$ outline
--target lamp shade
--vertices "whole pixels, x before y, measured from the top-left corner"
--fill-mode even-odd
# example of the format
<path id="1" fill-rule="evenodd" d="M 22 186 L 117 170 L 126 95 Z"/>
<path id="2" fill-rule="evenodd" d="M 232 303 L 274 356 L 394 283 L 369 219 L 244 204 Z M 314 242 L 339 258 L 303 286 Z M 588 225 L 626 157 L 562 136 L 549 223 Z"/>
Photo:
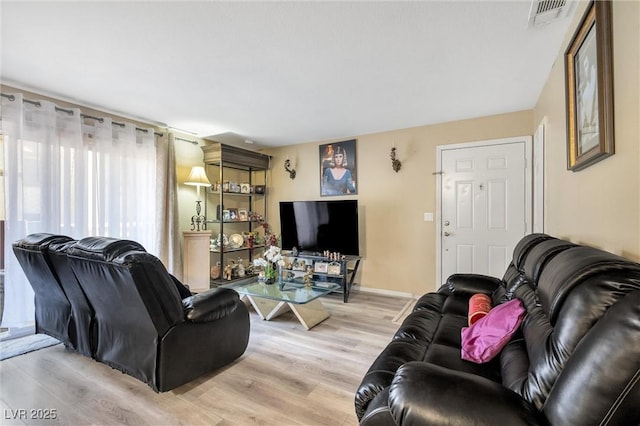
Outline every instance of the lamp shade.
<path id="1" fill-rule="evenodd" d="M 193 166 L 185 184 L 185 185 L 198 186 L 196 187 L 207 186 L 205 187 L 212 186 L 208 179 L 205 172 L 204 167 L 200 166 Z"/>

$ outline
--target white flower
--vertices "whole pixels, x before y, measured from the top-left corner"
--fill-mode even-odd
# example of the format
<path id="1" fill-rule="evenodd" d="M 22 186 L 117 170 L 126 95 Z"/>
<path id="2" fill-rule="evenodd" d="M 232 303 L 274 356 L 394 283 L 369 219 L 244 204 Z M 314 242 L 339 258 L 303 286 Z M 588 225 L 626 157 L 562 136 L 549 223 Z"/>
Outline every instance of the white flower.
<path id="1" fill-rule="evenodd" d="M 271 246 L 265 251 L 264 256 L 264 258 L 271 262 L 276 262 L 282 259 L 282 257 L 280 253 L 281 249 L 279 247 L 275 246 Z"/>
<path id="2" fill-rule="evenodd" d="M 267 273 L 271 274 L 275 273 L 276 266 L 284 266 L 285 262 L 281 253 L 281 248 L 276 246 L 271 246 L 264 252 L 263 257 L 257 258 L 253 260 L 253 265 L 259 267 L 264 267 L 265 276 Z"/>
<path id="3" fill-rule="evenodd" d="M 254 266 L 263 267 L 267 266 L 267 261 L 263 258 L 257 258 L 253 260 L 253 264 Z"/>

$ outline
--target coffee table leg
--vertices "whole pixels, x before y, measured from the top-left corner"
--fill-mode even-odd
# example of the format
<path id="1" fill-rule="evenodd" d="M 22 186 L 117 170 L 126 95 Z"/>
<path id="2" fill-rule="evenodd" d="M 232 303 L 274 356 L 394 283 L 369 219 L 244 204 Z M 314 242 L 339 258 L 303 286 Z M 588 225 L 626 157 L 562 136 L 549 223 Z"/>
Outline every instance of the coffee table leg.
<path id="1" fill-rule="evenodd" d="M 305 304 L 299 304 L 287 303 L 289 307 L 294 313 L 303 326 L 308 330 L 331 316 L 329 313 L 318 299 L 317 299 Z"/>
<path id="2" fill-rule="evenodd" d="M 281 301 L 277 301 L 244 295 L 254 308 L 257 314 L 264 320 L 270 320 L 282 314 L 290 309 L 295 315 L 303 326 L 308 330 L 331 316 L 330 314 L 318 299 L 305 304 L 297 304 Z"/>
<path id="3" fill-rule="evenodd" d="M 281 309 L 281 305 L 286 305 L 284 302 L 261 298 L 256 297 L 252 297 L 247 295 L 247 298 L 258 314 L 263 320 L 269 320 L 281 313 Z M 280 311 L 280 312 L 273 312 L 275 311 Z"/>
<path id="4" fill-rule="evenodd" d="M 266 316 L 266 320 L 270 320 L 288 311 L 289 311 L 289 307 L 286 302 L 282 301 L 281 301 L 276 304 Z"/>

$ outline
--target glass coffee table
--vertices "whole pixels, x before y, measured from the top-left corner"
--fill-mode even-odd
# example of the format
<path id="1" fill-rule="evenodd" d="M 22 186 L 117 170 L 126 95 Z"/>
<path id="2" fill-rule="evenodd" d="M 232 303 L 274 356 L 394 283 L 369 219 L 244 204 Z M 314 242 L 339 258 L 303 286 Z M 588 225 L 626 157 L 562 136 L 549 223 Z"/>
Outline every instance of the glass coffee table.
<path id="1" fill-rule="evenodd" d="M 328 282 L 320 282 L 314 283 L 310 286 L 306 286 L 302 283 L 290 282 L 277 283 L 269 285 L 258 282 L 256 278 L 251 280 L 228 284 L 221 286 L 233 289 L 240 294 L 241 299 L 246 298 L 255 309 L 259 316 L 264 320 L 270 320 L 290 310 L 294 313 L 302 325 L 308 330 L 331 316 L 318 298 L 341 289 L 340 285 Z"/>

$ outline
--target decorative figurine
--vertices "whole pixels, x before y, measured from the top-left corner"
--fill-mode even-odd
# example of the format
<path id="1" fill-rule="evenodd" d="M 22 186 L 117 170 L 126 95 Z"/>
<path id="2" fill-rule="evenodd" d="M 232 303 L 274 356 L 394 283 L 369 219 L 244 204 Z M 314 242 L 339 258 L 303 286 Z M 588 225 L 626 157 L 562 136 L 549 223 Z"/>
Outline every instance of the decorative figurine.
<path id="1" fill-rule="evenodd" d="M 236 271 L 238 277 L 244 277 L 246 273 L 242 258 L 239 258 L 238 261 Z"/>
<path id="2" fill-rule="evenodd" d="M 297 255 L 298 257 L 298 251 L 297 247 L 294 246 L 291 251 L 292 256 L 296 257 Z"/>
<path id="3" fill-rule="evenodd" d="M 231 264 L 229 264 L 225 266 L 223 274 L 223 278 L 226 280 L 231 280 L 232 278 L 232 268 L 233 268 Z"/>
<path id="4" fill-rule="evenodd" d="M 216 265 L 211 267 L 210 273 L 211 279 L 218 279 L 220 276 L 220 262 L 217 262 Z"/>
<path id="5" fill-rule="evenodd" d="M 307 287 L 311 287 L 312 285 L 311 279 L 312 277 L 312 273 L 308 272 L 310 271 L 308 269 L 307 272 L 303 277 L 304 286 Z"/>

